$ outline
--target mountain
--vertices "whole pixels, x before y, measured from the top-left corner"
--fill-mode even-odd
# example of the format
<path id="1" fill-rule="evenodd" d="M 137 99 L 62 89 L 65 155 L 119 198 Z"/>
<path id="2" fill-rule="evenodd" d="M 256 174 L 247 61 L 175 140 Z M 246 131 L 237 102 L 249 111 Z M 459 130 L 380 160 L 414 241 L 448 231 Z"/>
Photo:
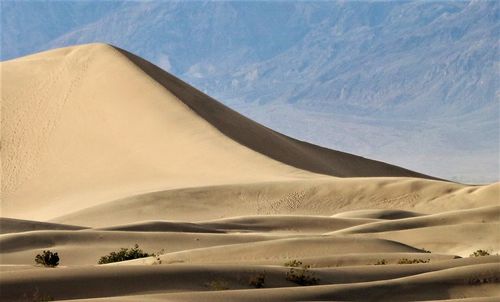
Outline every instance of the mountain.
<path id="1" fill-rule="evenodd" d="M 290 2 L 197 2 L 176 1 L 128 2 L 82 2 L 77 4 L 41 1 L 33 5 L 29 2 L 3 1 L 2 6 L 2 59 L 7 59 L 47 49 L 77 44 L 104 41 L 131 51 L 152 62 L 249 117 L 283 133 L 327 147 L 399 164 L 428 174 L 470 182 L 489 182 L 498 180 L 500 167 L 498 162 L 500 127 L 498 103 L 498 66 L 499 6 L 498 1 L 432 1 L 368 2 L 346 1 Z"/>

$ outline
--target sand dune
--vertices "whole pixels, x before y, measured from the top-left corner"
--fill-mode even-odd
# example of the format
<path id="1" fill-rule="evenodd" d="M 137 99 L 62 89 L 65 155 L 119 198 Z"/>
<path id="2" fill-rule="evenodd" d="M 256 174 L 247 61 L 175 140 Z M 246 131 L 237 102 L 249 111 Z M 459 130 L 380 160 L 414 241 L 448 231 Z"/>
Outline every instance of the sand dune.
<path id="1" fill-rule="evenodd" d="M 88 298 L 95 296 L 97 292 L 106 297 L 118 296 L 123 300 L 125 295 L 147 294 L 143 297 L 133 296 L 128 298 L 136 301 L 148 298 L 148 294 L 156 292 L 156 298 L 172 301 L 202 301 L 221 299 L 218 301 L 254 301 L 258 299 L 294 301 L 301 300 L 326 300 L 339 299 L 350 301 L 363 299 L 374 300 L 387 296 L 389 292 L 397 292 L 397 301 L 406 301 L 412 297 L 421 297 L 431 299 L 457 297 L 467 288 L 481 296 L 499 292 L 488 283 L 470 286 L 477 279 L 493 280 L 500 277 L 498 270 L 498 257 L 473 261 L 452 260 L 446 263 L 421 266 L 355 267 L 348 269 L 335 268 L 314 270 L 323 285 L 312 287 L 290 288 L 294 284 L 283 279 L 288 268 L 280 267 L 259 266 L 251 267 L 246 266 L 176 265 L 136 266 L 110 266 L 71 268 L 63 269 L 25 271 L 4 273 L 1 277 L 1 286 L 0 297 L 13 300 L 24 295 L 29 297 L 38 290 L 26 280 L 44 287 L 38 289 L 40 293 L 57 299 Z M 268 289 L 251 290 L 247 280 L 259 272 L 265 272 L 268 279 Z M 179 289 L 189 292 L 185 294 L 167 294 Z M 214 286 L 226 286 L 229 290 L 215 291 Z M 427 291 L 422 297 L 420 291 L 430 285 L 433 290 Z M 449 292 L 444 288 L 453 288 Z M 214 279 L 220 282 L 213 283 Z"/>
<path id="2" fill-rule="evenodd" d="M 93 301 L 294 301 L 302 300 L 377 301 L 440 300 L 471 298 L 460 301 L 496 301 L 499 297 L 500 268 L 498 256 L 467 258 L 474 250 L 483 249 L 492 254 L 500 252 L 500 183 L 480 186 L 471 186 L 440 180 L 398 167 L 295 140 L 249 120 L 148 62 L 126 51 L 105 44 L 91 44 L 53 50 L 1 63 L 2 105 L 2 190 L 0 226 L 0 301 L 62 300 Z M 100 256 L 137 244 L 145 251 L 156 256 L 97 266 Z M 318 285 L 304 287 L 285 279 L 290 268 L 282 266 L 292 259 L 311 266 L 306 274 L 319 278 Z M 59 252 L 60 267 L 50 269 L 34 266 L 34 256 L 47 249 Z M 255 289 L 248 280 L 265 271 L 264 289 Z M 404 259 L 419 260 L 423 263 L 404 264 Z"/>
<path id="3" fill-rule="evenodd" d="M 178 232 L 201 233 L 223 233 L 225 231 L 214 228 L 206 227 L 198 224 L 192 223 L 177 222 L 161 221 L 148 221 L 144 222 L 140 222 L 124 225 L 102 228 L 102 230 L 115 231 L 123 231 L 146 232 Z"/>
<path id="4" fill-rule="evenodd" d="M 467 256 L 474 251 L 480 249 L 487 250 L 491 253 L 499 253 L 500 241 L 498 234 L 500 227 L 500 223 L 465 223 L 467 224 L 438 226 L 398 231 L 387 232 L 375 234 L 375 237 L 399 241 L 414 246 L 416 246 L 439 253 L 449 253 L 463 256 Z"/>
<path id="5" fill-rule="evenodd" d="M 313 234 L 335 230 L 348 228 L 348 227 L 374 221 L 371 219 L 350 219 L 334 218 L 326 216 L 300 215 L 273 215 L 271 216 L 245 216 L 205 221 L 195 223 L 191 223 L 172 221 L 148 221 L 96 229 L 112 231 L 131 231 L 154 232 L 176 232 L 199 233 L 223 233 L 230 232 L 253 233 L 265 232 L 267 233 L 276 232 L 282 234 L 310 233 Z"/>
<path id="6" fill-rule="evenodd" d="M 109 202 L 52 219 L 53 222 L 72 224 L 82 224 L 98 227 L 108 226 L 112 224 L 128 224 L 136 221 L 155 220 L 201 221 L 208 219 L 218 219 L 226 217 L 257 215 L 331 215 L 352 209 L 380 209 L 384 211 L 388 208 L 428 213 L 498 205 L 498 197 L 500 193 L 500 184 L 489 185 L 478 194 L 477 187 L 444 182 L 407 178 L 338 178 L 327 179 L 321 178 L 317 180 L 286 181 L 191 188 L 161 191 L 133 196 Z"/>
<path id="7" fill-rule="evenodd" d="M 344 229 L 350 226 L 358 225 L 373 221 L 369 219 L 348 219 L 309 215 L 274 215 L 270 216 L 246 216 L 208 221 L 197 223 L 200 225 L 216 228 L 220 230 L 247 232 L 253 232 L 306 233 L 320 233 L 324 230 L 330 230 Z"/>
<path id="8" fill-rule="evenodd" d="M 360 301 L 379 301 L 388 299 L 392 301 L 408 301 L 416 299 L 437 299 L 460 298 L 466 295 L 474 295 L 478 297 L 491 296 L 500 296 L 497 285 L 489 283 L 481 285 L 470 286 L 470 276 L 490 280 L 498 280 L 500 268 L 497 263 L 465 267 L 451 268 L 446 270 L 390 280 L 350 284 L 319 286 L 312 288 L 269 289 L 254 291 L 250 294 L 249 290 L 227 291 L 219 293 L 207 292 L 172 294 L 161 295 L 161 298 L 171 301 L 195 301 L 199 300 L 208 301 L 302 301 L 308 300 L 321 301 Z"/>
<path id="9" fill-rule="evenodd" d="M 332 217 L 347 218 L 374 219 L 378 219 L 391 220 L 422 216 L 423 214 L 409 211 L 399 210 L 377 209 L 372 209 L 370 210 L 356 210 L 344 212 L 338 214 L 332 215 Z"/>
<path id="10" fill-rule="evenodd" d="M 86 229 L 86 227 L 71 225 L 60 224 L 44 222 L 25 220 L 16 219 L 0 217 L 0 234 L 22 232 L 40 230 L 77 230 Z"/>
<path id="11" fill-rule="evenodd" d="M 341 233 L 374 233 L 408 229 L 421 228 L 425 227 L 474 223 L 494 223 L 500 221 L 500 206 L 493 206 L 491 207 L 485 207 L 470 209 L 453 211 L 409 218 L 386 221 L 378 221 L 371 223 L 353 227 L 341 230 Z"/>
<path id="12" fill-rule="evenodd" d="M 344 254 L 359 252 L 384 252 L 388 253 L 399 252 L 420 252 L 420 250 L 394 241 L 364 238 L 352 238 L 325 236 L 309 236 L 306 238 L 291 238 L 272 240 L 261 242 L 255 242 L 247 244 L 237 244 L 170 253 L 160 256 L 161 262 L 170 263 L 239 263 L 245 262 L 268 261 L 273 260 L 278 263 L 283 263 L 288 260 L 299 259 L 310 256 Z M 135 262 L 142 262 L 141 258 Z M 144 261 L 149 262 L 146 258 Z"/>
<path id="13" fill-rule="evenodd" d="M 159 232 L 102 231 L 38 231 L 23 233 L 0 235 L 1 254 L 2 262 L 10 264 L 32 264 L 36 254 L 42 250 L 47 249 L 59 250 L 61 257 L 61 264 L 66 265 L 96 264 L 100 257 L 123 247 L 131 247 L 136 243 L 140 244 L 142 248 L 151 253 L 161 251 L 172 252 L 195 249 L 212 246 L 223 246 L 241 243 L 284 238 L 279 235 L 255 234 L 213 234 L 191 233 Z"/>
<path id="14" fill-rule="evenodd" d="M 126 196 L 166 188 L 202 186 L 221 184 L 308 178 L 316 176 L 313 172 L 337 176 L 424 176 L 401 168 L 300 142 L 274 132 L 245 118 L 154 66 L 126 52 L 104 44 L 92 44 L 41 53 L 2 63 L 2 104 L 4 115 L 2 134 L 5 147 L 2 151 L 4 176 L 2 183 L 3 200 L 2 209 L 4 216 L 45 219 L 70 211 Z M 29 205 L 35 197 L 41 206 L 35 210 Z"/>

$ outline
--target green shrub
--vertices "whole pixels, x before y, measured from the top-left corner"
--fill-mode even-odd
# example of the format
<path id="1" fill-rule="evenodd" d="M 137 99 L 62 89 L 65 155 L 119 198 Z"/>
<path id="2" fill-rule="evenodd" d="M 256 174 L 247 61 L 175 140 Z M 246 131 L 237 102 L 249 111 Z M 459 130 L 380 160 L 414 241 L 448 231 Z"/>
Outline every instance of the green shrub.
<path id="1" fill-rule="evenodd" d="M 480 249 L 475 251 L 471 254 L 470 253 L 470 257 L 475 257 L 488 256 L 491 254 L 485 250 Z"/>
<path id="2" fill-rule="evenodd" d="M 425 263 L 429 263 L 430 261 L 430 259 L 425 260 L 421 259 L 411 259 L 403 258 L 398 260 L 398 264 L 412 264 Z"/>
<path id="3" fill-rule="evenodd" d="M 317 285 L 319 282 L 319 278 L 314 277 L 314 273 L 308 271 L 310 267 L 311 266 L 307 265 L 300 268 L 294 267 L 290 268 L 290 270 L 286 275 L 286 280 L 293 282 L 299 285 L 304 286 Z"/>
<path id="4" fill-rule="evenodd" d="M 138 248 L 140 247 L 136 243 L 134 247 L 129 249 L 125 248 L 121 248 L 120 251 L 116 252 L 112 252 L 108 255 L 106 256 L 102 256 L 98 262 L 98 264 L 103 264 L 123 261 L 147 257 L 151 256 L 152 255 L 145 252 Z"/>
<path id="5" fill-rule="evenodd" d="M 257 288 L 263 288 L 265 283 L 265 277 L 266 277 L 265 273 L 260 273 L 256 275 L 250 277 L 249 281 L 249 285 L 254 287 Z"/>
<path id="6" fill-rule="evenodd" d="M 302 264 L 302 262 L 297 260 L 291 260 L 286 262 L 285 261 L 284 266 L 289 267 L 300 267 Z"/>
<path id="7" fill-rule="evenodd" d="M 46 267 L 56 267 L 59 263 L 60 257 L 59 259 L 58 253 L 54 253 L 49 250 L 45 251 L 45 249 L 42 254 L 37 254 L 35 258 L 35 263 L 38 265 L 42 265 Z"/>

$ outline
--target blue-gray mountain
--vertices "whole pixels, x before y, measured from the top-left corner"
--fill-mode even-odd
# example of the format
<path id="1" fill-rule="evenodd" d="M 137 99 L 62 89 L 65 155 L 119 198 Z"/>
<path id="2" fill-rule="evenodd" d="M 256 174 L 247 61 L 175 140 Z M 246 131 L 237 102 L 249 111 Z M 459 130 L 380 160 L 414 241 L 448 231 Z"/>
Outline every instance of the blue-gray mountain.
<path id="1" fill-rule="evenodd" d="M 175 2 L 171 1 L 135 2 L 102 1 L 98 2 L 2 1 L 2 60 L 51 48 L 97 41 L 111 43 L 146 58 L 241 112 L 281 132 L 325 146 L 389 162 L 438 176 L 473 182 L 496 181 L 499 177 L 499 63 L 500 5 L 497 1 L 379 2 L 330 1 L 312 2 Z"/>

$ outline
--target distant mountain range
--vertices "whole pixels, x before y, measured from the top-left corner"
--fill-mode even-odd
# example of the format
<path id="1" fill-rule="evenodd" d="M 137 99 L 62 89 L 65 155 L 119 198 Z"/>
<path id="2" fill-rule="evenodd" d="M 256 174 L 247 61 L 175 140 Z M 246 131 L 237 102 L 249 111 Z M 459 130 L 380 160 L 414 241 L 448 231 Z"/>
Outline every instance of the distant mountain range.
<path id="1" fill-rule="evenodd" d="M 4 60 L 47 49 L 69 45 L 99 41 L 113 44 L 142 56 L 237 110 L 281 132 L 328 147 L 393 163 L 428 174 L 468 182 L 486 182 L 499 180 L 499 67 L 500 5 L 497 1 L 377 2 L 340 1 L 298 2 L 189 2 L 43 1 L 2 1 L 1 56 Z"/>

